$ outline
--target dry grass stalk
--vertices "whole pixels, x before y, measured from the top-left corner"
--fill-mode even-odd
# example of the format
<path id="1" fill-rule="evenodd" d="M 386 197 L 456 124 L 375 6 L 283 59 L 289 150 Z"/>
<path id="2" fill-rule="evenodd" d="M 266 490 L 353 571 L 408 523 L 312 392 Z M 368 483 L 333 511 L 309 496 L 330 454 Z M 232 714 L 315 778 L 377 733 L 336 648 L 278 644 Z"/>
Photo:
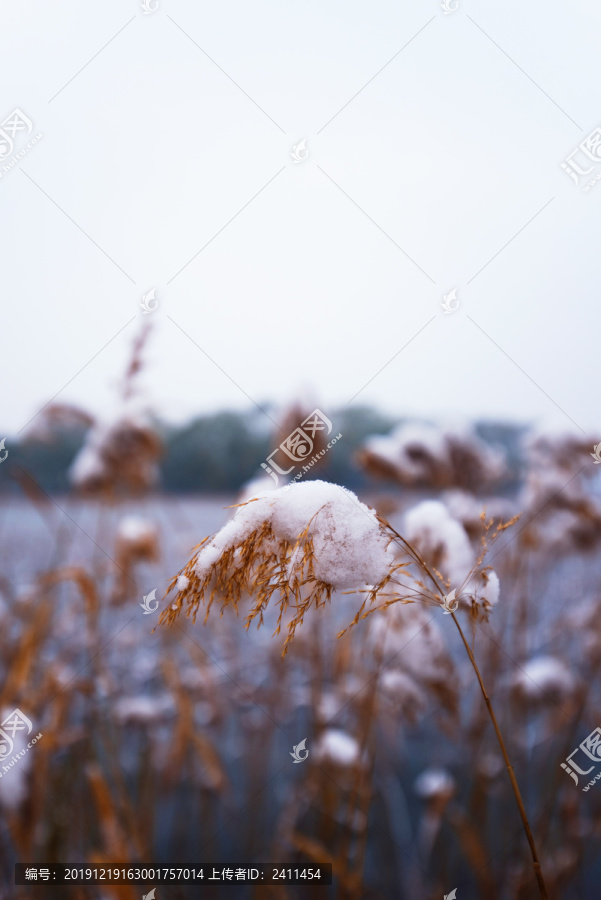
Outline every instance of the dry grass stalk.
<path id="1" fill-rule="evenodd" d="M 188 583 L 178 594 L 174 602 L 161 613 L 160 624 L 173 624 L 183 608 L 195 623 L 199 606 L 207 598 L 205 622 L 216 599 L 221 598 L 221 614 L 230 605 L 238 612 L 239 603 L 249 594 L 253 599 L 252 606 L 246 618 L 246 629 L 256 618 L 258 627 L 264 622 L 264 613 L 275 594 L 279 612 L 275 634 L 280 633 L 286 613 L 291 609 L 295 611 L 288 623 L 282 655 L 286 654 L 289 645 L 309 608 L 320 608 L 331 599 L 332 586 L 315 578 L 313 542 L 309 536 L 310 522 L 295 543 L 277 540 L 269 523 L 265 523 L 236 546 L 225 550 L 211 570 L 201 577 L 196 572 L 196 556 L 187 565 L 168 585 L 168 594 L 176 587 L 178 578 L 184 576 Z M 210 538 L 208 537 L 194 549 L 199 551 Z"/>

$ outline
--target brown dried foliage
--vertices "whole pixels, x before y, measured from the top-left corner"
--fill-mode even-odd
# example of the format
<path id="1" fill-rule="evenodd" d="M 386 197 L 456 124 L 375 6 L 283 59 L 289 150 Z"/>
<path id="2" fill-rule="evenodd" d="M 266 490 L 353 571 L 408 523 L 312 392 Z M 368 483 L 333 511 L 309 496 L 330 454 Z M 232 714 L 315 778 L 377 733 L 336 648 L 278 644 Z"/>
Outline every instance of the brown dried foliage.
<path id="1" fill-rule="evenodd" d="M 310 534 L 314 516 L 294 543 L 277 538 L 268 522 L 264 522 L 243 540 L 225 549 L 202 576 L 197 571 L 199 554 L 215 536 L 208 536 L 194 548 L 194 554 L 185 567 L 169 583 L 165 597 L 175 589 L 180 574 L 188 578 L 188 584 L 162 612 L 158 623 L 172 625 L 182 611 L 195 622 L 200 603 L 206 605 L 205 623 L 215 602 L 221 601 L 221 616 L 227 607 L 232 606 L 238 615 L 240 601 L 251 597 L 251 608 L 246 617 L 246 629 L 257 618 L 257 627 L 263 624 L 265 611 L 275 594 L 279 611 L 275 634 L 280 634 L 287 612 L 295 610 L 286 623 L 287 632 L 281 656 L 286 654 L 297 628 L 310 608 L 319 609 L 330 601 L 334 587 L 316 577 L 314 547 Z M 379 583 L 364 590 L 349 591 L 344 593 L 364 593 L 365 597 L 352 622 L 339 633 L 339 637 L 375 611 L 385 609 L 393 604 L 421 602 L 427 605 L 440 606 L 450 588 L 440 572 L 433 567 L 381 516 L 376 515 L 382 533 L 400 549 L 401 561 L 391 564 L 388 573 Z M 506 523 L 497 523 L 493 532 L 494 522 L 483 511 L 481 549 L 477 562 L 466 578 L 479 577 L 485 584 L 490 567 L 482 565 L 491 545 L 503 532 L 517 521 L 517 516 Z M 486 600 L 470 602 L 471 620 L 487 619 L 491 606 Z"/>

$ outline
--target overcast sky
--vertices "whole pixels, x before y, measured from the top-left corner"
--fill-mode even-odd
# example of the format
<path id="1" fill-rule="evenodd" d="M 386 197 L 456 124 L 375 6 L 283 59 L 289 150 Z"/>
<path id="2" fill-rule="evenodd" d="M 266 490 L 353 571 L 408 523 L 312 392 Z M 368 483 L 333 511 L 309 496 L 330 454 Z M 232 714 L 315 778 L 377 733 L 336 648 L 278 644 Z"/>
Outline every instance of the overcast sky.
<path id="1" fill-rule="evenodd" d="M 145 318 L 154 322 L 143 385 L 158 412 L 175 421 L 199 412 L 288 399 L 310 387 L 324 411 L 349 402 L 374 404 L 398 415 L 531 419 L 594 431 L 598 425 L 601 181 L 586 192 L 581 189 L 601 168 L 592 143 L 591 174 L 575 185 L 560 164 L 601 122 L 599 87 L 601 7 L 591 0 L 560 4 L 459 0 L 459 8 L 446 15 L 437 0 L 402 2 L 223 0 L 163 0 L 146 15 L 137 0 L 92 3 L 0 1 L 0 121 L 19 109 L 33 125 L 14 134 L 14 150 L 0 164 L 0 237 L 4 312 L 0 336 L 4 391 L 0 427 L 16 434 L 52 396 L 104 413 L 114 408 L 115 387 L 132 340 Z M 146 318 L 138 303 L 153 287 L 160 306 Z M 459 309 L 445 315 L 440 301 L 455 288 Z M 295 163 L 291 149 L 304 138 L 309 156 Z M 27 152 L 5 173 L 2 168 L 25 147 Z"/>

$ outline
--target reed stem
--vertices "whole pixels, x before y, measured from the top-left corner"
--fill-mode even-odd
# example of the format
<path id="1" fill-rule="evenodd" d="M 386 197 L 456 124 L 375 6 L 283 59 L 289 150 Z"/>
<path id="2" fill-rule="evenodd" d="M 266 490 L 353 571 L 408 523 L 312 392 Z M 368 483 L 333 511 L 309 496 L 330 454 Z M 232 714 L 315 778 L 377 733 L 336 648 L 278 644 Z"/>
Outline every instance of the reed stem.
<path id="1" fill-rule="evenodd" d="M 510 761 L 503 737 L 499 727 L 491 701 L 487 693 L 482 677 L 471 648 L 466 639 L 455 613 L 451 613 L 452 617 L 456 625 L 475 673 L 496 734 L 497 739 L 508 771 L 512 787 L 529 844 L 540 896 L 544 900 L 548 900 L 548 895 L 535 843 L 524 804 L 521 795 L 513 767 Z"/>

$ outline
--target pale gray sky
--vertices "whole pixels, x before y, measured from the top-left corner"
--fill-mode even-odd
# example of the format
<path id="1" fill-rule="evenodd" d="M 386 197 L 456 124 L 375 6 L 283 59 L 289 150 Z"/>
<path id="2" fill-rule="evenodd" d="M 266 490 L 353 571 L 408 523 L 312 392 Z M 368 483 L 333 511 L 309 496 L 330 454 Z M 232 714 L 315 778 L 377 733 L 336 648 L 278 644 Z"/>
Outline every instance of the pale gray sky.
<path id="1" fill-rule="evenodd" d="M 19 107 L 33 123 L 32 135 L 16 134 L 15 153 L 40 131 L 44 136 L 0 178 L 0 232 L 4 309 L 0 341 L 4 386 L 0 427 L 16 433 L 52 395 L 106 413 L 131 342 L 142 320 L 140 296 L 154 286 L 158 300 L 144 384 L 158 411 L 173 420 L 207 410 L 289 399 L 299 387 L 311 386 L 323 409 L 348 402 L 373 403 L 396 414 L 529 419 L 597 428 L 601 182 L 585 193 L 559 165 L 601 122 L 598 83 L 601 10 L 593 1 L 486 4 L 461 0 L 457 11 L 445 15 L 438 0 L 404 2 L 268 2 L 160 0 L 157 11 L 145 15 L 137 0 L 83 4 L 68 0 L 47 4 L 15 0 L 0 3 L 0 121 Z M 440 306 L 443 295 L 456 287 L 460 308 L 446 316 Z M 295 164 L 290 150 L 305 138 L 309 158 Z"/>

